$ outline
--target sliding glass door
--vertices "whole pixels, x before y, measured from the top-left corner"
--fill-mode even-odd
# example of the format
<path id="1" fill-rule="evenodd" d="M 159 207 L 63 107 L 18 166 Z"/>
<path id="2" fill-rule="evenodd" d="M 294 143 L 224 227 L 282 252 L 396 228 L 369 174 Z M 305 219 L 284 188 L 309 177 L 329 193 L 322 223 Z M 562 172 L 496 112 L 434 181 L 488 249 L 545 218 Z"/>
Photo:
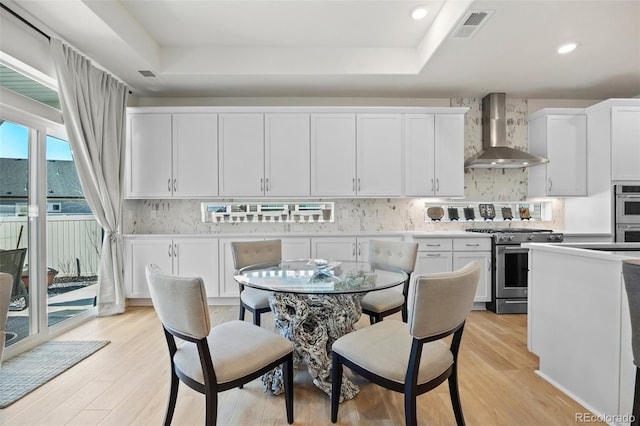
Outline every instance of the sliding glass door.
<path id="1" fill-rule="evenodd" d="M 11 274 L 13 281 L 7 330 L 11 333 L 6 345 L 11 345 L 37 332 L 37 323 L 31 320 L 31 314 L 38 311 L 32 308 L 37 300 L 33 285 L 30 289 L 27 280 L 23 280 L 23 271 L 28 270 L 30 234 L 29 217 L 29 205 L 33 204 L 30 198 L 29 179 L 31 165 L 29 143 L 30 137 L 35 136 L 33 131 L 28 127 L 11 122 L 2 120 L 0 127 L 0 272 Z"/>
<path id="2" fill-rule="evenodd" d="M 47 325 L 52 326 L 83 313 L 94 306 L 97 284 L 97 272 L 102 241 L 102 229 L 95 220 L 84 197 L 72 155 L 69 143 L 61 138 L 46 136 L 46 163 L 47 183 L 46 206 L 46 231 L 47 258 L 46 279 L 47 291 Z"/>
<path id="3" fill-rule="evenodd" d="M 102 240 L 102 231 L 88 207 L 81 188 L 64 126 L 55 81 L 4 54 L 0 64 L 0 271 L 9 271 L 15 279 L 7 330 L 17 335 L 7 343 L 5 355 L 10 356 L 53 336 L 94 313 L 98 262 Z M 24 253 L 24 260 L 10 258 L 13 253 Z"/>

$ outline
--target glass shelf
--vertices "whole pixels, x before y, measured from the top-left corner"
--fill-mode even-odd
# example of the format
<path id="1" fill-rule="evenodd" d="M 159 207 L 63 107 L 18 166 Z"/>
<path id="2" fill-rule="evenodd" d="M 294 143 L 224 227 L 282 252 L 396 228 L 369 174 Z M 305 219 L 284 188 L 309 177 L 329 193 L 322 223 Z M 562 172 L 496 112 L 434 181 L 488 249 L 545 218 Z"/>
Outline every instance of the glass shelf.
<path id="1" fill-rule="evenodd" d="M 226 203 L 204 202 L 201 205 L 201 215 L 203 223 L 272 223 L 276 222 L 315 223 L 334 222 L 334 202 L 295 202 L 235 203 Z"/>
<path id="2" fill-rule="evenodd" d="M 499 222 L 525 222 L 546 221 L 551 220 L 552 202 L 505 202 L 458 202 L 436 203 L 426 202 L 424 210 L 424 218 L 425 222 L 480 222 L 484 223 Z M 454 219 L 457 213 L 458 219 Z"/>

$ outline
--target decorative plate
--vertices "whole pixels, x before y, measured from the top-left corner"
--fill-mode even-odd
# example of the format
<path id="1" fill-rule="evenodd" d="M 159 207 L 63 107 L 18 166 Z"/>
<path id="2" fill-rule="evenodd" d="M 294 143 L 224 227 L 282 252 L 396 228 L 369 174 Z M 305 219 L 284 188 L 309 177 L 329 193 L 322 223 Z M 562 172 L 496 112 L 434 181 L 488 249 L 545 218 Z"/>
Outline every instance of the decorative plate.
<path id="1" fill-rule="evenodd" d="M 430 218 L 434 221 L 438 221 L 442 219 L 444 215 L 444 209 L 441 207 L 429 207 L 427 210 L 427 214 L 429 218 Z"/>
<path id="2" fill-rule="evenodd" d="M 500 210 L 502 211 L 502 216 L 504 220 L 511 220 L 513 219 L 513 215 L 512 210 L 510 207 L 504 207 Z"/>
<path id="3" fill-rule="evenodd" d="M 530 211 L 528 207 L 520 207 L 519 209 L 519 213 L 520 219 L 527 220 L 531 219 Z"/>

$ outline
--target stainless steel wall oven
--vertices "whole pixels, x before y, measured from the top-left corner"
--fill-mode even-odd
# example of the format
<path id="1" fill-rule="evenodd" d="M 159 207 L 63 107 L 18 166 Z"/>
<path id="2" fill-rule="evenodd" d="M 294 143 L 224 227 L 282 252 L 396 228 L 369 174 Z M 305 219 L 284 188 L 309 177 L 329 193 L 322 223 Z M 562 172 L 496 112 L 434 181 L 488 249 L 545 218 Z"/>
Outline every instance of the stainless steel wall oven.
<path id="1" fill-rule="evenodd" d="M 499 314 L 508 313 L 527 313 L 528 279 L 528 249 L 521 246 L 522 243 L 533 242 L 563 242 L 563 234 L 554 232 L 550 230 L 515 228 L 505 228 L 489 229 L 468 229 L 469 232 L 483 232 L 492 234 L 492 263 L 494 267 L 492 273 L 492 295 L 491 302 L 487 302 L 487 309 Z"/>
<path id="2" fill-rule="evenodd" d="M 640 185 L 615 185 L 615 242 L 640 242 Z"/>

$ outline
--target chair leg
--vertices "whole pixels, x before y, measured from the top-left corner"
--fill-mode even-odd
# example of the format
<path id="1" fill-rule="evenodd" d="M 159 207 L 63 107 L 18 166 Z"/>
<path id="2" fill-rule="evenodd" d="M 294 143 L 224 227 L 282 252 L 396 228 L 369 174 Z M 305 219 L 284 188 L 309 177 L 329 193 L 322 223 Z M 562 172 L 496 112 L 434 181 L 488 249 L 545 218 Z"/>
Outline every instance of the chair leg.
<path id="1" fill-rule="evenodd" d="M 371 325 L 375 324 L 376 321 L 375 320 L 374 316 L 372 315 L 369 316 L 370 324 Z"/>
<path id="2" fill-rule="evenodd" d="M 457 375 L 457 367 L 455 363 L 454 363 L 452 372 L 448 379 L 451 400 L 456 421 L 457 426 L 465 426 L 459 395 Z"/>
<path id="3" fill-rule="evenodd" d="M 331 403 L 331 423 L 337 423 L 338 409 L 339 405 L 342 381 L 343 371 L 343 366 L 341 362 L 340 357 L 335 351 L 332 356 L 332 380 Z"/>
<path id="4" fill-rule="evenodd" d="M 239 320 L 244 321 L 245 315 L 245 307 L 241 304 L 240 303 L 239 312 Z"/>
<path id="5" fill-rule="evenodd" d="M 288 424 L 293 424 L 293 375 L 294 377 L 293 368 L 293 354 L 290 354 L 287 359 L 282 365 L 283 371 L 283 378 L 285 394 L 285 402 L 286 406 L 287 420 Z"/>
<path id="6" fill-rule="evenodd" d="M 257 310 L 253 312 L 253 324 L 257 326 L 259 326 L 261 325 L 260 320 L 260 315 L 261 315 Z"/>
<path id="7" fill-rule="evenodd" d="M 405 391 L 404 395 L 405 415 L 405 422 L 406 426 L 417 426 L 417 411 L 416 396 L 414 393 Z"/>
<path id="8" fill-rule="evenodd" d="M 401 313 L 402 317 L 402 321 L 406 323 L 408 320 L 408 314 L 406 300 L 402 307 Z"/>
<path id="9" fill-rule="evenodd" d="M 212 390 L 208 390 L 205 394 L 206 404 L 205 411 L 206 409 L 205 418 L 205 426 L 215 426 L 217 421 L 217 405 L 218 401 L 217 392 Z"/>
<path id="10" fill-rule="evenodd" d="M 640 426 L 640 368 L 636 368 L 636 379 L 635 384 L 634 399 L 632 413 L 633 419 L 630 425 L 633 426 Z"/>
<path id="11" fill-rule="evenodd" d="M 179 379 L 174 370 L 172 365 L 171 374 L 170 392 L 168 404 L 166 412 L 164 426 L 170 426 L 171 424 L 172 418 L 174 414 L 176 404 L 179 385 Z"/>

